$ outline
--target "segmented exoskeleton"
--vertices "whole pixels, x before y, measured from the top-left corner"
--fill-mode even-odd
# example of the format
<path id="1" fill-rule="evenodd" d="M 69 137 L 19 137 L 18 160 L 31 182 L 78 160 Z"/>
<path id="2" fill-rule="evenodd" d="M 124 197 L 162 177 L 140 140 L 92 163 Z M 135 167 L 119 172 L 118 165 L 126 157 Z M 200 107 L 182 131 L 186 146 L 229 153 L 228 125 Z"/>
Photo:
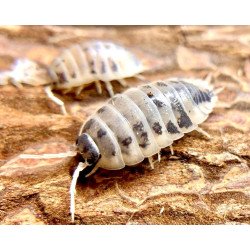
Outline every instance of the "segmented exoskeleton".
<path id="1" fill-rule="evenodd" d="M 83 171 L 87 178 L 99 168 L 111 170 L 116 170 L 124 168 L 126 166 L 132 166 L 141 162 L 146 158 L 149 158 L 151 168 L 153 168 L 152 156 L 160 153 L 161 149 L 172 145 L 173 141 L 181 138 L 186 133 L 196 130 L 208 136 L 210 135 L 197 126 L 204 121 L 213 110 L 217 97 L 211 86 L 207 82 L 200 80 L 170 79 L 171 80 L 159 81 L 150 84 L 142 85 L 137 88 L 130 88 L 122 94 L 117 94 L 104 105 L 83 124 L 76 142 L 77 151 L 80 157 L 80 162 L 74 173 L 71 188 L 71 208 L 72 220 L 74 220 L 74 195 L 76 182 L 80 171 Z"/>
<path id="2" fill-rule="evenodd" d="M 123 47 L 111 42 L 96 41 L 80 44 L 76 44 L 68 48 L 63 50 L 61 54 L 55 59 L 49 67 L 49 72 L 54 82 L 54 89 L 70 89 L 78 86 L 81 91 L 88 84 L 95 82 L 98 93 L 101 94 L 102 90 L 100 85 L 100 81 L 104 82 L 110 95 L 113 96 L 113 90 L 110 81 L 115 80 L 121 83 L 124 87 L 127 86 L 124 78 L 132 77 L 142 72 L 143 71 L 143 67 L 139 60 L 130 52 Z"/>
<path id="3" fill-rule="evenodd" d="M 50 65 L 46 66 L 37 64 L 34 62 L 27 59 L 23 59 L 17 60 L 10 71 L 4 72 L 0 75 L 0 85 L 11 83 L 18 86 L 22 83 L 33 85 L 47 85 L 46 90 L 47 95 L 62 108 L 63 113 L 66 113 L 64 103 L 53 95 L 52 90 L 55 89 L 63 90 L 65 92 L 71 91 L 74 87 L 77 95 L 87 86 L 94 82 L 98 93 L 102 94 L 101 80 L 105 85 L 111 97 L 114 95 L 111 81 L 115 80 L 119 82 L 122 86 L 126 87 L 127 85 L 125 78 L 134 77 L 140 77 L 138 74 L 144 71 L 144 67 L 137 57 L 129 51 L 123 47 L 114 43 L 105 41 L 93 41 L 71 45 L 70 47 L 63 49 L 59 55 L 54 59 Z"/>

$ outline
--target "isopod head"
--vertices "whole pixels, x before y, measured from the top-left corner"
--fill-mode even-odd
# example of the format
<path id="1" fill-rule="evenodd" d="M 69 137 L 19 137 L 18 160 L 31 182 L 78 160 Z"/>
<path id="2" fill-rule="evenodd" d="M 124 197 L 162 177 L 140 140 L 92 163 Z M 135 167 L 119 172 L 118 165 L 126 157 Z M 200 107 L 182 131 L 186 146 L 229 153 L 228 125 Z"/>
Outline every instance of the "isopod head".
<path id="1" fill-rule="evenodd" d="M 76 148 L 77 152 L 81 155 L 85 162 L 92 166 L 96 164 L 100 158 L 100 153 L 99 149 L 94 141 L 87 133 L 83 133 L 77 138 L 76 143 Z"/>
<path id="2" fill-rule="evenodd" d="M 77 138 L 76 143 L 76 151 L 78 156 L 80 156 L 79 163 L 73 174 L 73 176 L 70 189 L 70 194 L 71 198 L 70 203 L 70 210 L 72 219 L 72 223 L 74 221 L 75 203 L 75 199 L 74 201 L 76 183 L 80 172 L 84 173 L 86 177 L 90 175 L 94 172 L 96 171 L 97 167 L 96 165 L 101 157 L 101 155 L 98 147 L 94 141 L 89 134 L 85 133 L 83 133 Z"/>

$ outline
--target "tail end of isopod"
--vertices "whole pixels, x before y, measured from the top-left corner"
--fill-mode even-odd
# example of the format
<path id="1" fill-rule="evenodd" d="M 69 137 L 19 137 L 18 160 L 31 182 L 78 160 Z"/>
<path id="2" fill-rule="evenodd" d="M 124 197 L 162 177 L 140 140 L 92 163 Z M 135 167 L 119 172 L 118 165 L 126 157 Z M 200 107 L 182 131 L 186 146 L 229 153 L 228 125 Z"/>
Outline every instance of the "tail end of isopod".
<path id="1" fill-rule="evenodd" d="M 74 223 L 75 211 L 75 202 L 76 186 L 79 175 L 81 171 L 85 169 L 88 165 L 87 163 L 80 162 L 76 168 L 73 174 L 73 175 L 70 188 L 70 209 L 71 219 L 72 223 Z"/>
<path id="2" fill-rule="evenodd" d="M 9 71 L 3 71 L 5 72 L 1 72 L 0 75 L 0 85 L 5 85 L 9 84 L 10 80 L 11 72 Z"/>
<path id="3" fill-rule="evenodd" d="M 11 67 L 10 71 L 6 71 L 1 73 L 0 77 L 1 83 L 1 85 L 10 83 L 19 87 L 23 84 L 29 84 L 27 85 L 37 86 L 49 84 L 52 82 L 51 78 L 46 67 L 43 65 L 34 61 L 30 60 L 26 58 L 20 58 L 15 61 L 11 66 Z"/>

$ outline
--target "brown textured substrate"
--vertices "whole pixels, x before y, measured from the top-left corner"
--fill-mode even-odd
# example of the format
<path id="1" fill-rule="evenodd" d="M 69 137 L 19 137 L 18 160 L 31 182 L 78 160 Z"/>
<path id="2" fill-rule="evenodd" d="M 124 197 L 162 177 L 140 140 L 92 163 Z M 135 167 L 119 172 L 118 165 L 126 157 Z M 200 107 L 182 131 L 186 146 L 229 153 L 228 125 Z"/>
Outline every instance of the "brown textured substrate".
<path id="1" fill-rule="evenodd" d="M 48 64 L 58 52 L 59 47 L 75 42 L 92 39 L 111 39 L 129 47 L 151 66 L 164 62 L 161 67 L 143 74 L 149 81 L 175 76 L 204 78 L 208 73 L 212 73 L 212 85 L 225 88 L 219 95 L 218 105 L 208 119 L 201 125 L 213 138 L 208 140 L 196 132 L 189 133 L 173 144 L 175 154 L 172 157 L 168 148 L 162 151 L 162 159 L 160 163 L 156 163 L 154 171 L 146 170 L 147 160 L 136 167 L 115 171 L 101 170 L 86 180 L 80 178 L 77 186 L 76 207 L 76 224 L 239 224 L 250 223 L 250 96 L 250 57 L 249 27 L 205 27 L 201 26 L 175 27 L 159 26 L 149 27 L 0 27 L 0 70 L 7 69 L 16 58 L 25 57 Z M 107 91 L 100 97 L 96 92 L 94 86 L 90 86 L 77 97 L 73 94 L 56 93 L 65 103 L 70 116 L 62 116 L 58 107 L 47 98 L 42 87 L 26 86 L 20 90 L 12 86 L 0 86 L 0 216 L 0 224 L 70 224 L 69 203 L 69 189 L 72 171 L 77 163 L 74 158 L 52 159 L 19 159 L 19 155 L 25 153 L 37 154 L 63 152 L 68 151 L 75 140 L 82 122 L 108 99 Z M 139 80 L 129 78 L 129 85 L 134 86 L 140 84 Z M 115 91 L 120 92 L 124 89 L 114 82 Z"/>

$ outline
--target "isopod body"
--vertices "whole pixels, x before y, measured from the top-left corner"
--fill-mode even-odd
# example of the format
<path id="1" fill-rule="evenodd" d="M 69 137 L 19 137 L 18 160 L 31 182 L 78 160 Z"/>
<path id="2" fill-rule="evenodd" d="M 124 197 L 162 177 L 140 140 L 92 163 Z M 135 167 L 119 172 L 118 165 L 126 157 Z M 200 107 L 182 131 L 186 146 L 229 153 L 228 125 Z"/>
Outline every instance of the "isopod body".
<path id="1" fill-rule="evenodd" d="M 123 47 L 114 43 L 106 41 L 93 41 L 85 43 L 81 43 L 73 45 L 68 48 L 63 49 L 60 55 L 54 59 L 49 67 L 49 73 L 54 83 L 53 89 L 69 89 L 77 87 L 82 88 L 91 83 L 95 82 L 97 90 L 100 94 L 101 90 L 100 81 L 104 82 L 109 93 L 112 97 L 113 91 L 110 81 L 115 80 L 119 81 L 122 85 L 126 85 L 124 78 L 132 77 L 142 72 L 143 70 L 143 66 L 136 56 Z"/>
<path id="2" fill-rule="evenodd" d="M 130 88 L 122 94 L 117 94 L 112 98 L 92 116 L 86 121 L 81 130 L 77 144 L 78 150 L 87 153 L 89 149 L 85 147 L 83 138 L 87 136 L 91 137 L 99 151 L 100 158 L 95 166 L 107 169 L 120 169 L 126 166 L 131 166 L 141 162 L 145 158 L 150 157 L 155 154 L 159 153 L 160 149 L 171 145 L 173 141 L 181 138 L 184 134 L 196 129 L 208 116 L 213 109 L 216 97 L 210 86 L 203 81 L 167 80 L 141 86 L 137 88 Z"/>
<path id="3" fill-rule="evenodd" d="M 71 208 L 72 220 L 74 220 L 74 195 L 76 182 L 81 170 L 86 177 L 92 174 L 99 168 L 114 170 L 122 169 L 126 166 L 132 166 L 142 162 L 145 158 L 149 158 L 150 165 L 152 166 L 152 155 L 159 154 L 161 149 L 172 145 L 173 141 L 181 138 L 186 133 L 196 130 L 205 134 L 207 133 L 197 126 L 204 121 L 212 111 L 217 100 L 217 96 L 211 85 L 202 80 L 172 79 L 162 81 L 158 81 L 150 84 L 142 85 L 136 88 L 131 88 L 122 93 L 116 95 L 100 108 L 83 124 L 76 142 L 76 147 L 80 162 L 74 173 L 71 188 Z"/>
<path id="4" fill-rule="evenodd" d="M 92 41 L 75 44 L 63 49 L 58 56 L 55 57 L 49 65 L 43 65 L 25 58 L 16 60 L 12 66 L 10 71 L 0 72 L 0 85 L 5 85 L 11 83 L 21 88 L 22 84 L 27 84 L 35 86 L 44 85 L 46 93 L 51 100 L 60 106 L 63 114 L 67 114 L 65 107 L 63 102 L 53 94 L 52 90 L 62 90 L 65 94 L 73 89 L 77 96 L 87 86 L 94 83 L 99 94 L 102 94 L 102 89 L 101 82 L 103 82 L 110 96 L 114 95 L 113 89 L 111 81 L 115 80 L 119 82 L 123 87 L 127 87 L 126 78 L 133 77 L 141 78 L 140 73 L 146 70 L 146 68 L 143 64 L 132 52 L 121 46 L 112 42 L 95 40 L 97 41 Z"/>

